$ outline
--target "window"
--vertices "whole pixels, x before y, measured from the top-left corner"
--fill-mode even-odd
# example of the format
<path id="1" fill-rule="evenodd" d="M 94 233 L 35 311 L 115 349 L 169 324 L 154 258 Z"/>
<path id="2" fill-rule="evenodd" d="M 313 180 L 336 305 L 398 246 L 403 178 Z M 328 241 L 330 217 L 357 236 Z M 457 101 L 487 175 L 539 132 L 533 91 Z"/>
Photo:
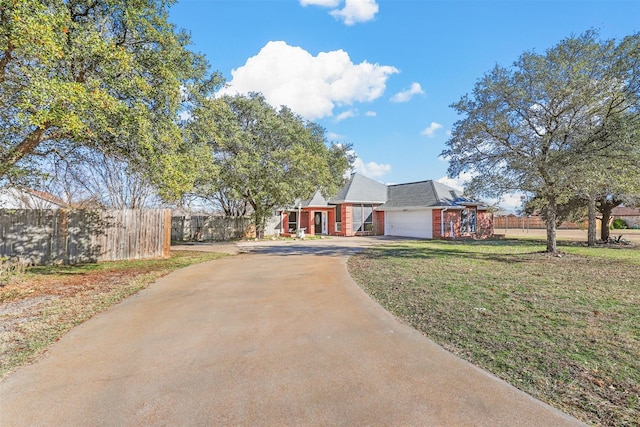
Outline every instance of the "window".
<path id="1" fill-rule="evenodd" d="M 469 212 L 469 225 L 470 233 L 475 233 L 476 231 L 476 210 L 474 209 L 470 209 Z"/>
<path id="2" fill-rule="evenodd" d="M 339 233 L 342 229 L 341 218 L 341 211 L 342 205 L 336 205 L 335 210 L 335 231 Z"/>
<path id="3" fill-rule="evenodd" d="M 363 214 L 364 228 L 362 231 L 372 232 L 373 230 L 373 206 L 371 205 L 365 205 L 363 208 Z"/>
<path id="4" fill-rule="evenodd" d="M 461 212 L 461 233 L 476 233 L 476 209 L 463 209 Z"/>
<path id="5" fill-rule="evenodd" d="M 466 209 L 462 209 L 461 212 L 461 233 L 467 233 L 468 229 L 468 210 Z"/>
<path id="6" fill-rule="evenodd" d="M 362 215 L 362 206 L 353 205 L 352 209 L 353 221 L 353 231 L 356 232 L 361 231 L 362 223 L 363 222 Z"/>
<path id="7" fill-rule="evenodd" d="M 362 205 L 353 205 L 353 232 L 373 232 L 373 205 L 369 204 L 364 204 Z"/>
<path id="8" fill-rule="evenodd" d="M 291 232 L 295 230 L 297 230 L 297 212 L 293 211 L 288 213 L 288 231 Z"/>

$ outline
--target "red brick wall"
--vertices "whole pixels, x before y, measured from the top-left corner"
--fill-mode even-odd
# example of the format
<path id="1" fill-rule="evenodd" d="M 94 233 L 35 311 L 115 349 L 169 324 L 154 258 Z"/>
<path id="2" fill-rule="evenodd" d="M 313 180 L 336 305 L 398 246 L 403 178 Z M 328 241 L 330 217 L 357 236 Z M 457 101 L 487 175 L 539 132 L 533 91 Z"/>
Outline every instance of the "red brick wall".
<path id="1" fill-rule="evenodd" d="M 352 236 L 356 234 L 353 231 L 353 212 L 351 204 L 342 204 L 343 207 L 342 224 L 343 235 L 348 236 Z"/>
<path id="2" fill-rule="evenodd" d="M 445 238 L 450 238 L 461 237 L 460 226 L 461 216 L 459 210 L 449 210 L 444 212 L 445 230 Z M 451 222 L 453 220 L 453 236 L 450 228 Z"/>
<path id="3" fill-rule="evenodd" d="M 306 232 L 309 235 L 316 235 L 314 218 L 315 214 L 315 211 L 311 210 L 306 212 L 308 216 L 308 226 Z M 317 231 L 321 232 L 321 224 L 320 226 L 320 230 Z"/>
<path id="4" fill-rule="evenodd" d="M 433 210 L 432 213 L 432 237 L 435 239 L 442 238 L 442 210 L 437 209 L 439 210 Z"/>
<path id="5" fill-rule="evenodd" d="M 494 233 L 493 220 L 493 213 L 486 211 L 476 211 L 476 231 L 475 236 L 468 232 L 461 234 L 461 210 L 449 210 L 444 212 L 445 238 L 473 237 L 482 239 L 492 237 Z M 440 220 L 436 225 L 436 216 L 442 216 L 441 212 L 437 211 L 434 211 L 434 226 L 433 230 L 434 238 L 441 237 L 441 225 Z M 454 230 L 455 236 L 452 236 L 450 230 L 450 221 L 453 220 Z"/>
<path id="6" fill-rule="evenodd" d="M 334 235 L 336 234 L 335 227 L 335 211 L 333 210 L 329 210 L 331 211 L 328 211 L 327 219 L 328 225 L 328 234 L 330 235 Z"/>
<path id="7" fill-rule="evenodd" d="M 493 213 L 488 211 L 478 211 L 477 214 L 476 237 L 482 239 L 486 238 L 493 237 L 494 233 L 493 217 Z"/>
<path id="8" fill-rule="evenodd" d="M 305 229 L 305 233 L 309 235 L 310 229 L 309 212 L 307 211 L 302 211 L 300 221 L 300 227 L 301 229 Z"/>
<path id="9" fill-rule="evenodd" d="M 374 216 L 373 220 L 374 224 L 374 234 L 377 235 L 384 235 L 384 211 L 374 211 Z"/>
<path id="10" fill-rule="evenodd" d="M 281 217 L 282 222 L 281 225 L 281 229 L 282 233 L 288 233 L 288 212 L 283 212 L 282 216 Z"/>

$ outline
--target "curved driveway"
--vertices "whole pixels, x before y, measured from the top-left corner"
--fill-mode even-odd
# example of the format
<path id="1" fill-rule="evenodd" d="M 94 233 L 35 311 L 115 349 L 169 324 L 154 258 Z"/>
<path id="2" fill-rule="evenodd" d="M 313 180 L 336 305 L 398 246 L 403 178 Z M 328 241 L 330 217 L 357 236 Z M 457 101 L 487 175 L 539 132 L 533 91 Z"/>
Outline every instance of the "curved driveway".
<path id="1" fill-rule="evenodd" d="M 534 399 L 447 352 L 411 328 L 398 322 L 362 292 L 347 273 L 345 257 L 361 246 L 379 242 L 372 239 L 331 239 L 318 241 L 243 244 L 239 255 L 186 268 L 165 277 L 146 289 L 70 331 L 37 362 L 18 370 L 0 383 L 0 426 L 122 426 L 161 425 L 216 426 L 220 425 L 271 426 L 418 426 L 579 425 L 575 420 Z"/>

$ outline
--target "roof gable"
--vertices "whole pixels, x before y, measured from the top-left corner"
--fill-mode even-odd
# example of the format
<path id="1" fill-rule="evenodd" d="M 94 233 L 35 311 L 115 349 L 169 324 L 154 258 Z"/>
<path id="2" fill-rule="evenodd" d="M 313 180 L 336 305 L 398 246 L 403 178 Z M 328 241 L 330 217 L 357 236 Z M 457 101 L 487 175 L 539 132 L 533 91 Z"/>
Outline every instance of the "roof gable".
<path id="1" fill-rule="evenodd" d="M 301 202 L 301 206 L 304 207 L 324 207 L 329 206 L 329 203 L 319 190 L 317 190 L 312 197 L 312 198 Z"/>
<path id="2" fill-rule="evenodd" d="M 416 208 L 441 207 L 462 207 L 468 205 L 481 205 L 481 203 L 464 197 L 460 191 L 434 180 L 423 181 L 403 184 L 390 185 L 388 188 L 388 201 L 379 209 L 384 210 Z"/>
<path id="3" fill-rule="evenodd" d="M 59 198 L 48 193 L 28 188 L 10 187 L 0 188 L 0 208 L 11 209 L 47 209 L 68 208 L 72 207 Z"/>
<path id="4" fill-rule="evenodd" d="M 437 191 L 432 180 L 418 182 L 392 185 L 388 186 L 388 201 L 385 203 L 384 208 L 398 208 L 421 207 L 425 207 L 440 206 L 440 201 L 439 195 L 452 199 L 458 194 L 445 194 L 445 188 L 439 188 L 440 192 Z"/>
<path id="5" fill-rule="evenodd" d="M 381 183 L 357 173 L 353 173 L 347 183 L 338 191 L 337 195 L 329 200 L 330 204 L 349 203 L 383 203 L 387 201 L 387 185 Z"/>

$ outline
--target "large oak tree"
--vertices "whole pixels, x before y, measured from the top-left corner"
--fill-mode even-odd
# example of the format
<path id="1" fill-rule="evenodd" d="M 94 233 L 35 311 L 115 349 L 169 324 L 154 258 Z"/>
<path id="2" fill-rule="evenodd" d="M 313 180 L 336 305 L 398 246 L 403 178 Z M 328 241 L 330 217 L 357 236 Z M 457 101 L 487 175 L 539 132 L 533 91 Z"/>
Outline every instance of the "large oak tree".
<path id="1" fill-rule="evenodd" d="M 275 108 L 267 103 L 263 95 L 253 93 L 248 95 L 226 96 L 205 102 L 194 112 L 190 127 L 194 143 L 199 146 L 206 138 L 215 159 L 215 164 L 205 168 L 204 178 L 196 188 L 202 197 L 210 197 L 220 191 L 224 191 L 224 199 L 236 201 L 245 200 L 252 207 L 257 236 L 262 236 L 266 218 L 272 214 L 274 209 L 292 205 L 296 199 L 310 198 L 317 189 L 327 196 L 335 193 L 343 182 L 345 173 L 350 167 L 351 159 L 349 146 L 330 143 L 326 138 L 324 129 L 312 122 L 305 121 L 285 106 Z"/>
<path id="2" fill-rule="evenodd" d="M 527 51 L 509 68 L 497 66 L 478 81 L 471 95 L 467 95 L 451 106 L 463 117 L 454 126 L 451 137 L 447 142 L 448 148 L 441 153 L 450 160 L 449 175 L 456 176 L 467 170 L 476 174 L 471 186 L 486 194 L 496 194 L 512 191 L 525 191 L 545 201 L 544 212 L 547 225 L 547 252 L 557 253 L 556 236 L 556 225 L 558 206 L 575 196 L 575 183 L 583 180 L 582 172 L 598 166 L 597 158 L 604 155 L 617 143 L 615 126 L 623 115 L 637 115 L 640 95 L 640 34 L 629 36 L 619 43 L 612 40 L 599 41 L 595 31 L 588 31 L 582 35 L 565 39 L 542 54 Z"/>
<path id="3" fill-rule="evenodd" d="M 131 163 L 136 169 L 144 172 L 164 195 L 174 196 L 189 186 L 193 177 L 185 167 L 190 165 L 189 147 L 183 145 L 178 118 L 192 89 L 211 90 L 219 83 L 216 75 L 208 75 L 208 65 L 203 57 L 188 50 L 189 39 L 186 33 L 177 31 L 167 19 L 172 0 L 0 0 L 0 180 L 38 173 L 42 159 L 61 158 L 71 155 L 77 147 L 88 148 L 102 154 L 112 154 Z"/>

